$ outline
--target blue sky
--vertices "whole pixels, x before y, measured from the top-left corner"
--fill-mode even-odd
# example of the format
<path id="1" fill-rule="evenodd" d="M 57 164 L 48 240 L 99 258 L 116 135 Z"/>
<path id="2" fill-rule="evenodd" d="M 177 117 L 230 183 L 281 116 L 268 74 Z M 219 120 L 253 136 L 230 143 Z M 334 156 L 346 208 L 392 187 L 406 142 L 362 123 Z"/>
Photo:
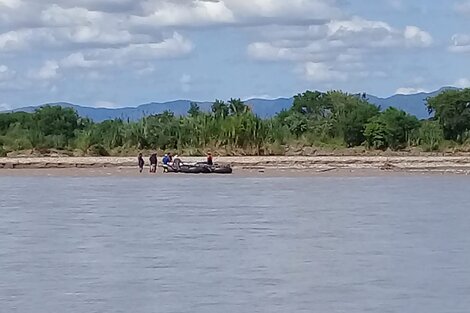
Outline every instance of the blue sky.
<path id="1" fill-rule="evenodd" d="M 288 97 L 308 89 L 317 90 L 339 89 L 349 92 L 365 92 L 379 96 L 435 90 L 443 86 L 470 87 L 470 0 L 179 0 L 0 0 L 0 110 L 52 102 L 65 101 L 89 106 L 106 107 L 135 106 L 146 102 L 185 99 L 208 102 L 217 99 L 261 97 L 265 98 Z"/>

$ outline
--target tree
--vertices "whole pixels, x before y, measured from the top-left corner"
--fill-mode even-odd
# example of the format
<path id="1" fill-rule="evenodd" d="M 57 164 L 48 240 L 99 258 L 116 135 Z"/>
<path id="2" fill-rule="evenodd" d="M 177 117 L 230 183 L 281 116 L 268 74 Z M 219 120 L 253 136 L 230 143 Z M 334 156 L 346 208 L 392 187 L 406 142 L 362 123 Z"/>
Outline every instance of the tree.
<path id="1" fill-rule="evenodd" d="M 337 91 L 327 92 L 327 94 L 331 108 L 333 124 L 335 135 L 342 138 L 348 147 L 361 145 L 365 140 L 364 132 L 366 125 L 372 117 L 379 115 L 379 108 L 372 104 L 368 103 L 365 99 L 356 97 L 356 96 Z"/>
<path id="2" fill-rule="evenodd" d="M 346 115 L 342 123 L 340 124 L 343 129 L 342 133 L 343 135 L 343 139 L 347 146 L 350 147 L 358 146 L 364 143 L 366 139 L 364 134 L 368 121 L 372 118 L 378 115 L 379 111 L 378 108 L 372 105 L 360 105 Z"/>
<path id="3" fill-rule="evenodd" d="M 79 117 L 76 111 L 70 108 L 63 108 L 59 106 L 45 106 L 36 110 L 33 116 L 33 120 L 38 128 L 45 136 L 49 136 L 53 135 L 58 136 L 64 136 L 66 140 L 68 140 L 74 137 L 74 131 L 80 127 L 79 122 Z"/>
<path id="4" fill-rule="evenodd" d="M 436 119 L 442 127 L 444 131 L 444 135 L 446 139 L 455 140 L 462 142 L 463 134 L 470 129 L 470 89 L 469 88 L 462 90 L 452 90 L 446 91 L 433 98 L 427 99 L 427 106 L 430 114 L 434 113 Z"/>
<path id="5" fill-rule="evenodd" d="M 211 108 L 211 109 L 215 116 L 224 118 L 225 117 L 229 115 L 229 108 L 227 104 L 223 101 L 219 100 L 216 100 L 213 104 Z"/>
<path id="6" fill-rule="evenodd" d="M 151 116 L 146 119 L 146 122 L 144 136 L 148 145 L 152 148 L 173 149 L 177 148 L 180 137 L 180 130 L 179 121 L 175 117 L 173 112 L 167 111 L 163 112 L 163 113 Z"/>
<path id="7" fill-rule="evenodd" d="M 28 129 L 33 127 L 34 123 L 33 122 L 33 115 L 28 113 L 22 112 L 16 112 L 14 113 L 4 113 L 0 114 L 0 135 L 2 135 L 6 133 L 9 128 L 13 125 L 17 123 L 23 126 L 23 128 L 24 128 Z"/>
<path id="8" fill-rule="evenodd" d="M 328 117 L 331 113 L 331 103 L 329 97 L 325 94 L 318 91 L 313 92 L 311 91 L 306 91 L 305 93 L 301 94 L 295 96 L 292 108 L 292 111 L 307 115 L 313 119 L 322 119 Z"/>
<path id="9" fill-rule="evenodd" d="M 298 138 L 308 131 L 308 119 L 303 115 L 299 113 L 295 112 L 294 113 L 288 116 L 285 120 L 286 126 L 287 124 L 290 131 L 290 132 Z"/>
<path id="10" fill-rule="evenodd" d="M 415 132 L 416 136 L 415 143 L 423 147 L 427 151 L 434 151 L 438 150 L 441 144 L 444 140 L 444 133 L 442 128 L 437 121 L 424 121 L 419 129 Z"/>
<path id="11" fill-rule="evenodd" d="M 366 125 L 365 134 L 369 146 L 376 148 L 385 148 L 389 147 L 395 150 L 402 148 L 406 146 L 410 133 L 420 127 L 419 120 L 414 116 L 412 116 L 401 110 L 392 107 L 389 108 L 381 114 L 371 119 L 371 122 Z"/>
<path id="12" fill-rule="evenodd" d="M 98 124 L 93 127 L 88 127 L 88 129 L 92 128 L 95 129 L 96 136 L 99 136 L 99 141 L 105 148 L 109 149 L 113 149 L 122 146 L 124 142 L 124 136 L 123 129 L 124 124 L 122 120 L 118 119 L 116 120 L 112 120 L 104 121 Z"/>
<path id="13" fill-rule="evenodd" d="M 365 126 L 371 118 L 379 114 L 379 108 L 367 102 L 364 98 L 338 91 L 333 91 L 325 93 L 308 91 L 295 97 L 293 105 L 290 114 L 296 116 L 295 118 L 286 118 L 287 111 L 279 115 L 283 120 L 292 123 L 291 130 L 296 136 L 300 133 L 310 130 L 322 141 L 327 141 L 334 138 L 341 138 L 348 147 L 360 145 L 366 140 L 364 134 Z M 307 118 L 306 122 L 299 118 L 299 114 Z"/>
<path id="14" fill-rule="evenodd" d="M 387 127 L 385 123 L 379 118 L 374 118 L 371 122 L 367 124 L 364 133 L 365 139 L 366 137 L 367 144 L 369 148 L 378 149 L 386 149 L 388 146 L 387 137 Z"/>
<path id="15" fill-rule="evenodd" d="M 153 149 L 176 150 L 192 155 L 199 155 L 208 149 L 224 154 L 282 154 L 287 146 L 312 144 L 329 147 L 357 146 L 366 142 L 370 148 L 387 149 L 398 149 L 411 145 L 419 145 L 429 151 L 439 148 L 444 139 L 443 131 L 450 138 L 463 142 L 465 136 L 470 134 L 469 115 L 470 91 L 451 92 L 435 99 L 428 99 L 428 107 L 431 113 L 435 113 L 433 120 L 420 123 L 416 118 L 396 109 L 391 108 L 382 113 L 377 106 L 369 103 L 363 94 L 353 95 L 339 91 L 332 91 L 325 93 L 308 91 L 295 97 L 292 107 L 282 111 L 272 118 L 262 119 L 252 113 L 248 106 L 238 98 L 233 98 L 228 102 L 216 100 L 211 107 L 212 113 L 202 112 L 197 103 L 191 103 L 187 115 L 175 117 L 174 113 L 168 111 L 156 115 L 145 117 L 136 122 L 118 120 L 95 123 L 88 119 L 79 117 L 74 110 L 65 108 L 46 106 L 33 113 L 12 113 L 0 114 L 0 140 L 1 154 L 12 151 L 26 149 L 80 149 L 85 153 L 103 155 L 107 153 L 135 153 L 137 149 Z"/>
<path id="16" fill-rule="evenodd" d="M 200 115 L 201 113 L 201 111 L 199 105 L 197 103 L 191 102 L 190 105 L 190 107 L 188 111 L 188 115 L 191 117 L 195 117 Z"/>
<path id="17" fill-rule="evenodd" d="M 240 99 L 233 99 L 233 98 L 228 102 L 229 112 L 232 115 L 239 115 L 244 113 L 248 111 L 248 106 Z"/>

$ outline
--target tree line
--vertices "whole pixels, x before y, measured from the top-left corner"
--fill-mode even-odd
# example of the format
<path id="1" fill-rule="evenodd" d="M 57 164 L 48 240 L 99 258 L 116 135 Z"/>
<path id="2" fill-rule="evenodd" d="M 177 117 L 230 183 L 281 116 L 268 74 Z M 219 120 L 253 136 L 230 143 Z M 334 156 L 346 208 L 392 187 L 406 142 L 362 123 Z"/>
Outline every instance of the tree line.
<path id="1" fill-rule="evenodd" d="M 381 111 L 379 107 L 368 102 L 364 96 L 348 94 L 340 91 L 319 92 L 307 91 L 294 97 L 291 109 L 281 111 L 273 117 L 264 119 L 255 115 L 249 105 L 236 98 L 227 102 L 216 99 L 211 108 L 211 112 L 202 112 L 196 103 L 191 103 L 187 116 L 176 116 L 169 111 L 143 118 L 136 122 L 119 119 L 95 123 L 89 119 L 81 117 L 73 109 L 56 106 L 44 106 L 31 113 L 18 112 L 0 114 L 0 155 L 5 156 L 11 151 L 56 149 L 87 155 L 127 155 L 142 150 L 176 151 L 181 154 L 200 155 L 210 150 L 221 155 L 283 155 L 289 146 L 308 146 L 328 148 L 350 148 L 360 146 L 370 149 L 387 149 L 398 150 L 410 147 L 418 147 L 425 151 L 437 151 L 445 147 L 467 144 L 470 139 L 470 89 L 446 91 L 433 98 L 428 99 L 426 105 L 430 114 L 430 119 L 422 120 L 393 107 Z"/>

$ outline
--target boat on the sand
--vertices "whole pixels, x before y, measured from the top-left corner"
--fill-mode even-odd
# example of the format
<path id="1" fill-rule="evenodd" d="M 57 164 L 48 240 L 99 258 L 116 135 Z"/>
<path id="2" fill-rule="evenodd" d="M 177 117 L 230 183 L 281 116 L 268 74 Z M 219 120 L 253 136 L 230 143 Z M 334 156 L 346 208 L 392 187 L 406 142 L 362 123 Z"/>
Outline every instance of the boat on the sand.
<path id="1" fill-rule="evenodd" d="M 164 173 L 175 173 L 198 174 L 231 174 L 233 171 L 229 164 L 216 164 L 210 165 L 205 162 L 199 162 L 192 164 L 184 164 L 180 159 L 175 159 L 173 163 L 169 164 L 163 166 Z"/>

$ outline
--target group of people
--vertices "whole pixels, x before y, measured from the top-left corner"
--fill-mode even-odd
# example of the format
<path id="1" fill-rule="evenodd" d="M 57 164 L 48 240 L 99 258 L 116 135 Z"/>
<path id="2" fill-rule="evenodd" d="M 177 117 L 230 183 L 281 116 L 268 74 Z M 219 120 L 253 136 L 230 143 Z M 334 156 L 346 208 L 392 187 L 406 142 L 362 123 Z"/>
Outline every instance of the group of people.
<path id="1" fill-rule="evenodd" d="M 156 173 L 157 171 L 158 159 L 157 153 L 153 153 L 149 158 L 150 169 L 150 173 Z M 172 164 L 174 160 L 178 159 L 178 156 L 173 157 L 171 153 L 167 153 L 163 156 L 162 160 L 162 164 L 167 166 Z M 139 171 L 141 174 L 143 172 L 145 164 L 142 153 L 139 153 L 138 157 L 138 161 Z M 213 161 L 211 153 L 207 153 L 207 164 L 211 166 L 213 165 Z"/>
<path id="2" fill-rule="evenodd" d="M 150 169 L 150 173 L 156 173 L 157 171 L 158 157 L 156 153 L 153 153 L 149 158 Z M 139 172 L 142 173 L 144 169 L 145 163 L 142 152 L 138 154 L 138 160 Z M 171 153 L 167 153 L 163 158 L 162 162 L 166 165 L 172 162 L 172 157 Z"/>

